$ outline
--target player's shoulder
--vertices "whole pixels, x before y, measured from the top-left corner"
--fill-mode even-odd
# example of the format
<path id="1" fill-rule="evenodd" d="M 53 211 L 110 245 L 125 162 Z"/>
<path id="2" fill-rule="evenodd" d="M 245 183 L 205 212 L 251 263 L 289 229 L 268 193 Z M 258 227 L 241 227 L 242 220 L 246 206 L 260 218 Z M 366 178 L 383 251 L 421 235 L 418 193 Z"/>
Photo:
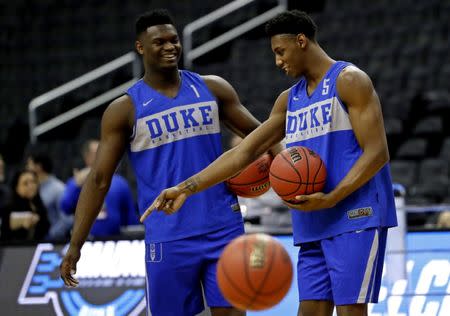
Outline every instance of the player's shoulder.
<path id="1" fill-rule="evenodd" d="M 348 85 L 363 84 L 370 82 L 370 79 L 366 72 L 365 72 L 356 66 L 354 65 L 350 65 L 346 67 L 339 73 L 339 74 L 337 78 L 338 85 L 340 83 L 344 85 Z"/>
<path id="2" fill-rule="evenodd" d="M 122 115 L 124 114 L 133 112 L 134 108 L 132 100 L 130 96 L 126 94 L 125 94 L 113 100 L 108 106 L 105 112 L 106 113 L 108 113 L 112 115 L 116 114 L 120 114 Z"/>
<path id="3" fill-rule="evenodd" d="M 291 87 L 287 89 L 286 89 L 279 94 L 279 96 L 286 97 L 288 97 L 292 89 L 292 87 Z"/>
<path id="4" fill-rule="evenodd" d="M 104 122 L 109 122 L 109 126 L 121 126 L 129 128 L 134 124 L 134 120 L 135 112 L 134 106 L 130 96 L 126 95 L 122 95 L 124 96 L 119 97 L 114 100 L 109 104 L 104 112 L 102 120 Z"/>
<path id="5" fill-rule="evenodd" d="M 222 86 L 222 85 L 227 84 L 229 85 L 228 81 L 223 78 L 223 77 L 217 75 L 211 74 L 207 74 L 209 75 L 200 75 L 200 77 L 207 85 Z"/>
<path id="6" fill-rule="evenodd" d="M 272 111 L 272 113 L 271 115 L 275 113 L 281 114 L 284 116 L 287 109 L 287 107 L 289 99 L 290 92 L 292 88 L 288 88 L 279 94 L 275 101 Z"/>
<path id="7" fill-rule="evenodd" d="M 125 94 L 115 99 L 111 102 L 109 106 L 114 107 L 123 107 L 132 106 L 132 101 L 131 97 L 127 94 Z"/>
<path id="8" fill-rule="evenodd" d="M 219 99 L 226 99 L 230 98 L 230 96 L 234 97 L 236 94 L 236 92 L 233 86 L 225 79 L 217 75 L 201 75 L 201 77 L 210 91 Z"/>
<path id="9" fill-rule="evenodd" d="M 287 103 L 290 93 L 292 89 L 292 87 L 289 88 L 283 91 L 278 95 L 277 100 L 279 102 L 283 102 Z"/>
<path id="10" fill-rule="evenodd" d="M 370 78 L 364 71 L 357 67 L 353 65 L 349 65 L 341 71 L 337 79 L 336 83 L 337 91 L 341 99 L 345 102 L 349 99 L 352 99 L 357 96 L 367 96 L 372 94 L 374 89 L 372 82 Z"/>

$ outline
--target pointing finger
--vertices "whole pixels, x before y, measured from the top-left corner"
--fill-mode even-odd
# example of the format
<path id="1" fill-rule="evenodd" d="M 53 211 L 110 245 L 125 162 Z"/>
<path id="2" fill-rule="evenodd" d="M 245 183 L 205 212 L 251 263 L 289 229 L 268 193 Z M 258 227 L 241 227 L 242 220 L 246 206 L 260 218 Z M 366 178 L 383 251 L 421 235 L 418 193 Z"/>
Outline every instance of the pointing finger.
<path id="1" fill-rule="evenodd" d="M 146 210 L 142 215 L 140 218 L 140 221 L 142 224 L 144 220 L 152 213 L 154 209 L 156 209 L 160 206 L 162 197 L 161 196 L 161 195 L 157 197 L 153 202 Z"/>

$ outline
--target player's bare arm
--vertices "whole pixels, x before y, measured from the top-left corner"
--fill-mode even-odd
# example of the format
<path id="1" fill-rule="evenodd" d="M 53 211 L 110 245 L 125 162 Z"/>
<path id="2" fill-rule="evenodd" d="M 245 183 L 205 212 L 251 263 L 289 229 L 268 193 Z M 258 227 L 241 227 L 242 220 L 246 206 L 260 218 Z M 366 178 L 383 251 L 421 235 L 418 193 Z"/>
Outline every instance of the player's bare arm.
<path id="1" fill-rule="evenodd" d="M 268 119 L 249 135 L 237 146 L 224 153 L 216 160 L 206 168 L 190 178 L 174 187 L 162 191 L 141 217 L 141 223 L 155 209 L 159 209 L 168 214 L 174 213 L 181 207 L 188 196 L 206 189 L 214 185 L 227 179 L 252 162 L 263 153 L 283 139 L 285 135 L 285 125 L 287 101 L 289 91 L 285 90 L 277 99 L 270 115 Z"/>
<path id="2" fill-rule="evenodd" d="M 242 105 L 237 93 L 230 83 L 229 83 L 224 79 L 215 75 L 202 76 L 208 87 L 213 93 L 219 101 L 220 116 L 221 120 L 229 129 L 242 138 L 244 138 L 257 128 L 261 123 L 248 111 L 246 107 Z M 270 153 L 274 156 L 283 149 L 281 145 L 277 144 L 270 148 Z"/>
<path id="3" fill-rule="evenodd" d="M 74 226 L 69 248 L 61 264 L 60 269 L 61 276 L 66 286 L 75 286 L 79 283 L 73 276 L 76 270 L 76 264 L 80 257 L 80 251 L 100 210 L 107 192 L 111 183 L 111 179 L 122 156 L 125 150 L 127 142 L 132 130 L 134 110 L 131 101 L 128 96 L 124 96 L 112 102 L 105 111 L 102 119 L 101 128 L 101 138 L 95 162 L 82 188 L 76 209 Z"/>
<path id="4" fill-rule="evenodd" d="M 306 211 L 314 210 L 332 207 L 362 186 L 374 176 L 389 160 L 389 156 L 380 102 L 370 79 L 365 72 L 353 66 L 349 66 L 341 72 L 337 80 L 337 90 L 341 99 L 346 105 L 348 109 L 351 124 L 358 142 L 363 152 L 361 156 L 334 190 L 327 194 L 321 193 L 317 193 L 310 195 L 296 197 L 302 204 L 297 206 L 290 204 L 289 206 Z"/>
<path id="5" fill-rule="evenodd" d="M 243 138 L 257 128 L 261 124 L 242 104 L 234 88 L 224 79 L 218 76 L 212 75 L 202 76 L 205 82 L 208 87 L 218 100 L 219 104 L 220 118 L 223 123 L 232 131 Z"/>

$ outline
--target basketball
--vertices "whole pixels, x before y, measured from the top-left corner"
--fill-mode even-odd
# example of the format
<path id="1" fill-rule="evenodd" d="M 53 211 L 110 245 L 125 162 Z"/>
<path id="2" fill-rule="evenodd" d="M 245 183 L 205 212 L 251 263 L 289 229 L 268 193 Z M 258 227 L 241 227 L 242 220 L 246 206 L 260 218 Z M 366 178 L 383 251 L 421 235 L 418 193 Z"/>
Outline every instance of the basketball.
<path id="1" fill-rule="evenodd" d="M 259 233 L 240 236 L 229 243 L 225 248 L 218 262 L 217 269 L 217 279 L 219 287 L 226 300 L 230 302 L 235 307 L 242 310 L 263 310 L 274 306 L 282 300 L 290 288 L 293 275 L 293 269 L 290 257 L 282 245 L 272 237 L 266 234 Z"/>
<path id="2" fill-rule="evenodd" d="M 302 146 L 294 146 L 281 151 L 274 159 L 270 169 L 270 183 L 275 192 L 283 199 L 292 203 L 296 203 L 295 196 L 309 194 L 322 191 L 325 185 L 327 175 L 326 168 L 320 156 L 310 149 Z"/>
<path id="3" fill-rule="evenodd" d="M 270 188 L 269 171 L 272 160 L 272 156 L 266 152 L 245 168 L 235 175 L 227 180 L 227 184 L 230 190 L 234 192 L 238 196 L 250 198 L 259 196 L 268 191 Z"/>

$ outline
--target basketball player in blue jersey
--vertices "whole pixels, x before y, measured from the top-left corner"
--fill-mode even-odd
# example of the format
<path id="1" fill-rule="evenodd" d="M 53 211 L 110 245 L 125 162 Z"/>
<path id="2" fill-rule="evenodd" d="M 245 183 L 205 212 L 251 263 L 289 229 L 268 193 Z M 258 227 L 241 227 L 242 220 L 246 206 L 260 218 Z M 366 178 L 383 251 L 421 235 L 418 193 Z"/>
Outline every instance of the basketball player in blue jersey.
<path id="1" fill-rule="evenodd" d="M 388 163 L 389 157 L 379 99 L 368 76 L 361 70 L 349 63 L 335 60 L 329 57 L 316 41 L 316 25 L 306 13 L 294 10 L 282 13 L 268 22 L 265 29 L 270 37 L 276 63 L 288 75 L 299 79 L 298 83 L 278 96 L 269 119 L 243 140 L 241 144 L 227 152 L 207 168 L 174 187 L 164 190 L 141 217 L 142 222 L 155 208 L 169 214 L 176 212 L 190 196 L 226 179 L 264 152 L 272 145 L 285 138 L 288 147 L 302 145 L 310 148 L 320 155 L 328 169 L 327 182 L 324 192 L 297 196 L 298 204 L 288 204 L 292 209 L 294 241 L 299 248 L 298 264 L 299 316 L 331 316 L 335 305 L 339 316 L 351 316 L 367 315 L 367 302 L 376 303 L 378 299 L 388 227 L 396 226 L 395 209 Z"/>
<path id="2" fill-rule="evenodd" d="M 239 136 L 246 136 L 260 124 L 241 104 L 233 87 L 222 78 L 215 76 L 201 76 L 195 73 L 179 70 L 177 65 L 181 54 L 180 40 L 171 18 L 165 10 L 156 10 L 140 16 L 136 23 L 136 49 L 143 58 L 145 72 L 144 77 L 127 90 L 127 94 L 113 101 L 106 110 L 102 119 L 101 138 L 95 162 L 83 186 L 77 206 L 73 231 L 69 247 L 60 268 L 61 276 L 67 286 L 76 286 L 78 282 L 73 275 L 80 256 L 80 250 L 101 207 L 116 167 L 124 152 L 127 151 L 137 178 L 139 208 L 142 214 L 162 189 L 179 183 L 206 167 L 222 154 L 220 120 Z M 147 282 L 146 287 L 148 314 L 155 316 L 192 316 L 204 311 L 202 291 L 213 316 L 234 316 L 246 314 L 231 307 L 221 294 L 216 283 L 216 264 L 221 252 L 230 240 L 244 233 L 243 222 L 236 197 L 221 183 L 190 199 L 177 214 L 169 217 L 161 213 L 153 213 L 145 223 L 146 261 Z"/>

